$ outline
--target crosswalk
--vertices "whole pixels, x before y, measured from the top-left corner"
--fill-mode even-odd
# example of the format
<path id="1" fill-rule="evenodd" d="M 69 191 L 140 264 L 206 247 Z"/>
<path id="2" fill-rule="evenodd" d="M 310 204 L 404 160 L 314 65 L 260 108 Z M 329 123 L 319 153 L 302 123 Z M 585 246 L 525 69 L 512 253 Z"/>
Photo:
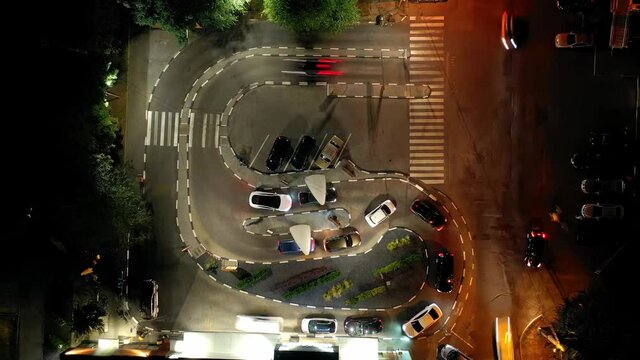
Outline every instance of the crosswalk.
<path id="1" fill-rule="evenodd" d="M 409 168 L 410 176 L 418 179 L 427 184 L 444 184 L 445 178 L 444 92 L 445 88 L 444 57 L 444 16 L 410 16 L 409 47 L 410 45 L 409 70 L 411 83 L 427 84 L 431 89 L 430 97 L 426 99 L 411 99 L 409 105 Z"/>
<path id="2" fill-rule="evenodd" d="M 147 129 L 145 139 L 145 146 L 177 147 L 180 128 L 180 112 L 154 111 L 147 111 Z M 218 147 L 217 137 L 216 135 L 220 118 L 220 114 L 210 113 L 197 113 L 191 112 L 189 116 L 188 127 L 188 146 L 191 147 L 195 146 L 203 148 Z"/>

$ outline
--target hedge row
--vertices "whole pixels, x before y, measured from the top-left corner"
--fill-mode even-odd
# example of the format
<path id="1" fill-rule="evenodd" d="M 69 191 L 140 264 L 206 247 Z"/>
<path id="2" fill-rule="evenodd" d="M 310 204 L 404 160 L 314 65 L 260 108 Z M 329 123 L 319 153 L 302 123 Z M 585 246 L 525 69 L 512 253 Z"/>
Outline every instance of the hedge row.
<path id="1" fill-rule="evenodd" d="M 383 267 L 379 268 L 373 272 L 374 276 L 378 277 L 383 274 L 387 273 L 409 266 L 414 263 L 418 261 L 422 258 L 421 254 L 413 254 L 393 262 Z"/>
<path id="2" fill-rule="evenodd" d="M 271 268 L 264 268 L 252 275 L 239 281 L 237 285 L 238 289 L 244 289 L 257 283 L 266 279 L 272 275 L 272 271 Z"/>
<path id="3" fill-rule="evenodd" d="M 353 286 L 353 282 L 350 280 L 346 279 L 344 280 L 339 282 L 333 286 L 326 292 L 324 293 L 323 297 L 325 301 L 329 301 L 334 298 L 340 298 L 345 290 L 347 290 Z"/>
<path id="4" fill-rule="evenodd" d="M 320 285 L 336 279 L 341 275 L 339 271 L 336 270 L 328 273 L 322 276 L 312 280 L 304 284 L 287 291 L 283 295 L 284 300 L 288 300 L 303 293 L 312 289 Z"/>
<path id="5" fill-rule="evenodd" d="M 348 305 L 354 305 L 361 301 L 363 301 L 370 298 L 386 292 L 386 288 L 384 285 L 366 291 L 361 293 L 354 297 L 353 297 L 346 301 Z"/>
<path id="6" fill-rule="evenodd" d="M 412 242 L 412 238 L 408 235 L 406 235 L 402 237 L 403 238 L 393 240 L 387 244 L 387 249 L 390 251 L 394 251 L 395 249 L 403 247 L 411 244 Z"/>

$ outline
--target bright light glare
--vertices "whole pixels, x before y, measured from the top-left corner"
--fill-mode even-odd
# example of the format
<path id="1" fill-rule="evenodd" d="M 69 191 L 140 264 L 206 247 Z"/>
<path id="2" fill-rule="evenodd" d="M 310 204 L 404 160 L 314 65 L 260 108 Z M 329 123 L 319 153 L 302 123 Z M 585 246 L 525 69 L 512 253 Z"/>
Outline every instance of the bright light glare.
<path id="1" fill-rule="evenodd" d="M 502 43 L 505 49 L 508 50 L 509 50 L 509 47 L 505 39 L 506 38 L 501 38 Z"/>

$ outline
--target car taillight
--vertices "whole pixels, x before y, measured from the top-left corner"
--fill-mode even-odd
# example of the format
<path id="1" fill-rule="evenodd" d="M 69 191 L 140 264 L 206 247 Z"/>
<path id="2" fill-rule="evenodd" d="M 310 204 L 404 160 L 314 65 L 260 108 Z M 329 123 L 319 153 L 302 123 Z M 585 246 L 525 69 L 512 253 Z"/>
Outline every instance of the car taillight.
<path id="1" fill-rule="evenodd" d="M 542 231 L 541 235 L 543 239 L 546 239 L 547 238 L 547 234 L 543 232 Z"/>
<path id="2" fill-rule="evenodd" d="M 332 76 L 339 75 L 343 75 L 343 73 L 342 71 L 324 70 L 320 70 L 319 72 L 318 70 L 318 75 L 325 75 Z"/>

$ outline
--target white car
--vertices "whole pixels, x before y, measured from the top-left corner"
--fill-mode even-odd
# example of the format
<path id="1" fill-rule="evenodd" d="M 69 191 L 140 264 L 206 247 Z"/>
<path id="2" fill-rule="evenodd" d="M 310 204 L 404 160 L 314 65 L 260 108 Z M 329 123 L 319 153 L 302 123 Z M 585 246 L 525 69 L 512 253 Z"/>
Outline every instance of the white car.
<path id="1" fill-rule="evenodd" d="M 410 338 L 414 338 L 424 331 L 428 329 L 432 326 L 441 318 L 443 314 L 441 310 L 436 303 L 427 306 L 419 312 L 403 325 L 402 329 L 406 336 Z"/>
<path id="2" fill-rule="evenodd" d="M 286 212 L 291 209 L 292 203 L 292 199 L 290 195 L 286 194 L 271 193 L 259 191 L 255 191 L 250 194 L 249 200 L 249 204 L 252 208 L 270 210 L 274 210 Z"/>
<path id="3" fill-rule="evenodd" d="M 263 333 L 274 333 L 276 334 L 281 332 L 284 321 L 283 317 L 258 316 L 237 315 L 235 325 L 236 330 L 248 332 Z"/>
<path id="4" fill-rule="evenodd" d="M 301 328 L 303 333 L 314 334 L 333 334 L 337 333 L 338 323 L 336 319 L 322 318 L 304 318 L 301 323 Z"/>
<path id="5" fill-rule="evenodd" d="M 391 200 L 387 199 L 370 212 L 365 215 L 365 219 L 371 228 L 376 226 L 386 219 L 392 214 L 396 211 L 396 207 Z"/>
<path id="6" fill-rule="evenodd" d="M 591 204 L 584 204 L 581 209 L 581 213 L 584 218 L 595 219 L 619 219 L 623 218 L 624 214 L 624 207 L 620 205 L 612 204 Z"/>

